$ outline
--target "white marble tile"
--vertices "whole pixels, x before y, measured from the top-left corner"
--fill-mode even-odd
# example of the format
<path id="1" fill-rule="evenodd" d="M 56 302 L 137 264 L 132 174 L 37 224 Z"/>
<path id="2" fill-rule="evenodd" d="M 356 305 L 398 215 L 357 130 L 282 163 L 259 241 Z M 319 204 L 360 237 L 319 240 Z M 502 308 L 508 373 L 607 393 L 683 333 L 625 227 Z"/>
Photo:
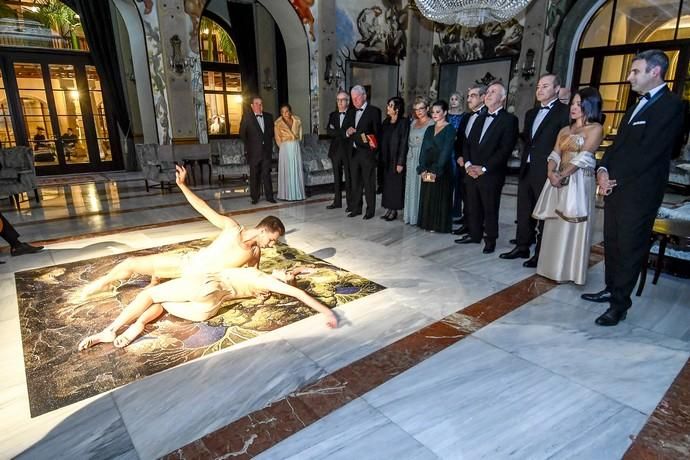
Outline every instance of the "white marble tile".
<path id="1" fill-rule="evenodd" d="M 276 335 L 269 333 L 208 356 L 137 381 L 111 392 L 140 458 L 154 458 L 159 457 L 199 438 L 306 385 L 324 374 L 323 370 Z"/>
<path id="2" fill-rule="evenodd" d="M 336 312 L 340 322 L 339 328 L 324 332 L 323 319 L 318 316 L 314 316 L 299 322 L 288 325 L 276 331 L 283 338 L 329 373 L 341 368 L 431 323 L 433 319 L 401 304 L 394 299 L 390 298 L 384 290 L 337 308 Z"/>
<path id="3" fill-rule="evenodd" d="M 594 324 L 592 315 L 583 309 L 546 298 L 538 298 L 475 333 L 475 336 L 538 365 L 603 394 L 643 413 L 650 414 L 690 355 L 690 344 L 622 323 L 612 328 L 601 327 Z"/>
<path id="4" fill-rule="evenodd" d="M 17 304 L 16 286 L 13 272 L 1 275 L 0 278 L 0 322 L 8 320 L 8 319 L 17 318 L 18 315 Z"/>
<path id="5" fill-rule="evenodd" d="M 0 409 L 0 451 L 5 458 L 62 458 L 66 459 L 87 458 L 113 458 L 134 459 L 138 458 L 133 445 L 112 399 L 109 395 L 99 397 L 32 419 L 28 418 L 28 405 L 24 414 L 16 402 L 22 398 L 16 393 L 13 403 L 7 406 L 2 405 Z M 13 388 L 10 393 L 22 390 Z"/>
<path id="6" fill-rule="evenodd" d="M 0 265 L 0 273 L 11 273 L 28 270 L 45 266 L 49 266 L 54 264 L 53 258 L 49 251 L 44 250 L 37 253 L 13 257 L 8 257 L 4 259 L 6 263 Z"/>
<path id="7" fill-rule="evenodd" d="M 360 399 L 356 399 L 333 413 L 284 440 L 255 458 L 259 460 L 281 460 L 296 459 L 303 460 L 310 459 L 319 460 L 327 458 L 331 460 L 340 459 L 344 460 L 373 458 L 384 459 L 406 458 L 411 459 L 437 459 L 438 457 L 403 430 Z"/>
<path id="8" fill-rule="evenodd" d="M 6 386 L 10 386 L 21 383 L 24 384 L 26 380 L 22 342 L 17 314 L 15 311 L 15 317 L 0 321 L 0 369 L 2 369 L 2 377 L 0 380 L 0 393 Z"/>
<path id="9" fill-rule="evenodd" d="M 600 425 L 622 410 L 622 405 L 599 394 L 483 342 L 469 337 L 429 358 L 416 366 L 363 396 L 366 401 L 441 458 L 457 459 L 549 458 L 584 432 Z"/>

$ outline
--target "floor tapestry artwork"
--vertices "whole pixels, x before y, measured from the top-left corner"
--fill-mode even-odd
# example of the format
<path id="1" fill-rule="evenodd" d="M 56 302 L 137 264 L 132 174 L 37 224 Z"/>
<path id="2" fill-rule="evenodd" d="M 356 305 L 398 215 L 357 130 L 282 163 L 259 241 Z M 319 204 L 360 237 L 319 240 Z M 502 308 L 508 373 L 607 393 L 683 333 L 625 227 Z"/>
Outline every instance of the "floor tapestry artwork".
<path id="1" fill-rule="evenodd" d="M 123 282 L 110 291 L 83 298 L 80 291 L 89 282 L 103 275 L 127 257 L 153 254 L 167 251 L 188 252 L 207 245 L 209 240 L 192 241 L 20 272 L 16 273 L 17 295 L 31 416 L 35 417 L 222 349 L 313 315 L 313 310 L 291 297 L 272 295 L 268 297 L 227 301 L 213 318 L 203 322 L 192 322 L 180 319 L 166 313 L 148 325 L 143 334 L 126 348 L 118 349 L 109 344 L 100 344 L 81 352 L 77 352 L 77 345 L 82 338 L 101 330 L 111 322 L 120 312 L 148 283 L 148 277 L 136 276 Z M 298 266 L 309 267 L 310 271 L 298 278 L 297 286 L 331 308 L 348 303 L 386 288 L 287 245 L 279 245 L 262 252 L 261 269 L 269 274 L 274 269 L 286 269 Z"/>

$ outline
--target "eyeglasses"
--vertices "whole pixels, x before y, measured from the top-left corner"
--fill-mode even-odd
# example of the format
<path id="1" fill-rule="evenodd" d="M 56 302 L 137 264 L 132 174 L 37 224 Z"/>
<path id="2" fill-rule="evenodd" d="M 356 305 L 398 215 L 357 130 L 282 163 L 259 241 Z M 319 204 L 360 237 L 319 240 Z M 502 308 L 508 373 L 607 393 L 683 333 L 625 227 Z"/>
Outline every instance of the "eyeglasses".
<path id="1" fill-rule="evenodd" d="M 344 98 L 337 98 L 336 100 L 339 102 L 348 102 L 348 99 Z"/>

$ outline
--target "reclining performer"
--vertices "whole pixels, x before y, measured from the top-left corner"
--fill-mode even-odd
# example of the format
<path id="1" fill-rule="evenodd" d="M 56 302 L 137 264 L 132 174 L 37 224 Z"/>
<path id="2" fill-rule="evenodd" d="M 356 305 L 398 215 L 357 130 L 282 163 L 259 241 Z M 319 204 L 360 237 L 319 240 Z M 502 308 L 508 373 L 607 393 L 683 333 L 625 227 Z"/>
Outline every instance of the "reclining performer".
<path id="1" fill-rule="evenodd" d="M 292 283 L 299 272 L 274 271 L 273 275 L 268 275 L 256 268 L 250 268 L 227 268 L 218 273 L 198 273 L 167 281 L 158 285 L 145 288 L 135 298 L 117 317 L 111 324 L 102 331 L 83 339 L 78 346 L 78 350 L 83 350 L 99 343 L 113 342 L 114 346 L 120 348 L 127 346 L 143 332 L 146 325 L 156 319 L 165 311 L 177 317 L 191 321 L 204 321 L 214 316 L 226 300 L 256 297 L 268 291 L 293 297 L 325 316 L 327 325 L 332 328 L 337 327 L 337 318 L 331 310 L 302 290 L 287 283 Z M 118 331 L 126 325 L 130 325 L 122 334 L 117 335 Z"/>
<path id="2" fill-rule="evenodd" d="M 113 283 L 119 280 L 127 280 L 135 273 L 151 276 L 151 285 L 157 285 L 160 278 L 178 278 L 186 274 L 194 274 L 215 273 L 227 268 L 250 266 L 259 266 L 261 249 L 273 246 L 276 240 L 285 233 L 284 225 L 277 217 L 268 216 L 263 219 L 253 229 L 245 229 L 232 218 L 219 214 L 189 189 L 185 184 L 186 168 L 176 165 L 176 182 L 192 207 L 214 225 L 222 230 L 220 234 L 210 245 L 195 252 L 183 254 L 173 253 L 165 253 L 128 258 L 114 267 L 108 274 L 88 284 L 81 292 L 84 297 L 106 289 Z"/>

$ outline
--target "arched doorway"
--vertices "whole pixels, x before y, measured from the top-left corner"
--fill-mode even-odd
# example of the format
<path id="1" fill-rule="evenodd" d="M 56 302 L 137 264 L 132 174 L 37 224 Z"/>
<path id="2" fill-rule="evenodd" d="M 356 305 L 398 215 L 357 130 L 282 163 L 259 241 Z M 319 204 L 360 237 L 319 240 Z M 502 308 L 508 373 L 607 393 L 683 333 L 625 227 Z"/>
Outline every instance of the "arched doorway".
<path id="1" fill-rule="evenodd" d="M 690 100 L 690 74 L 688 70 L 690 59 L 690 1 L 672 0 L 655 1 L 649 0 L 608 0 L 599 6 L 582 30 L 573 66 L 572 89 L 588 86 L 597 87 L 603 96 L 606 119 L 604 127 L 607 141 L 611 142 L 628 107 L 636 101 L 637 95 L 630 91 L 630 86 L 626 81 L 632 59 L 637 52 L 654 48 L 664 50 L 669 58 L 670 64 L 666 77 L 669 87 L 686 101 Z"/>
<path id="2" fill-rule="evenodd" d="M 207 126 L 209 138 L 226 138 L 239 133 L 239 126 L 242 114 L 242 85 L 243 79 L 237 49 L 234 42 L 227 31 L 218 23 L 209 17 L 203 16 L 200 22 L 199 33 L 200 53 L 203 79 Z"/>
<path id="3" fill-rule="evenodd" d="M 113 125 L 105 106 L 99 76 L 93 64 L 78 14 L 58 0 L 48 0 L 44 2 L 20 1 L 7 2 L 0 12 L 0 136 L 3 146 L 27 145 L 32 148 L 38 174 L 48 174 L 115 169 L 123 167 L 120 151 L 112 140 Z"/>

